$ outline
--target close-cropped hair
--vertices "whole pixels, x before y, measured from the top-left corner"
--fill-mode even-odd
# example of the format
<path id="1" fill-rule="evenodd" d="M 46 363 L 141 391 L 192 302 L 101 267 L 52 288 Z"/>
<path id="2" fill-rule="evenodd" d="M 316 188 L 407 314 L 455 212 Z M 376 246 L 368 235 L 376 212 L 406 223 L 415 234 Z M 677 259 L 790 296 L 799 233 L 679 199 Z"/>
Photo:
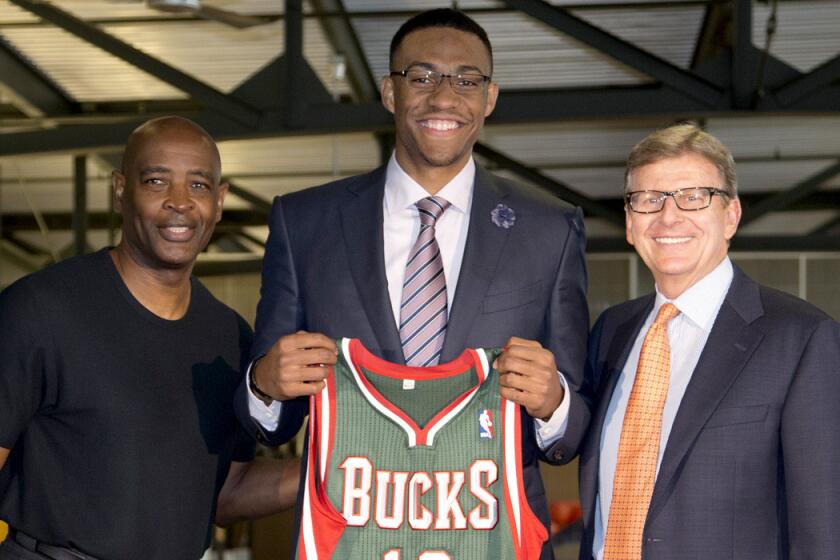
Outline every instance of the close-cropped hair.
<path id="1" fill-rule="evenodd" d="M 720 187 L 729 199 L 737 198 L 737 177 L 734 159 L 730 151 L 719 139 L 703 130 L 696 122 L 684 122 L 656 130 L 638 143 L 631 152 L 626 162 L 625 177 L 625 192 L 629 190 L 629 181 L 632 172 L 640 167 L 666 159 L 689 154 L 696 154 L 704 157 L 719 169 L 723 183 Z M 716 185 L 706 185 L 712 187 L 719 187 Z"/>
<path id="2" fill-rule="evenodd" d="M 450 28 L 472 34 L 478 37 L 486 47 L 491 61 L 490 73 L 492 74 L 492 47 L 486 31 L 474 20 L 461 11 L 447 8 L 440 8 L 419 13 L 402 24 L 392 39 L 390 46 L 389 60 L 392 71 L 395 54 L 405 37 L 412 32 L 427 28 L 440 27 Z"/>

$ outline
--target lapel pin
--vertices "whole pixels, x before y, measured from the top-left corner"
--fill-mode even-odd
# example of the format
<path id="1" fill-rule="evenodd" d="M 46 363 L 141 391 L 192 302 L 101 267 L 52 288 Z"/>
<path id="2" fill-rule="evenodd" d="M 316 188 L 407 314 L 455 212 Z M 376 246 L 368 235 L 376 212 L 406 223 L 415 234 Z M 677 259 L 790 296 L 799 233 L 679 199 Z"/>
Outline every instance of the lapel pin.
<path id="1" fill-rule="evenodd" d="M 491 221 L 498 227 L 509 229 L 514 225 L 516 220 L 516 216 L 513 209 L 503 204 L 498 204 L 491 212 Z"/>

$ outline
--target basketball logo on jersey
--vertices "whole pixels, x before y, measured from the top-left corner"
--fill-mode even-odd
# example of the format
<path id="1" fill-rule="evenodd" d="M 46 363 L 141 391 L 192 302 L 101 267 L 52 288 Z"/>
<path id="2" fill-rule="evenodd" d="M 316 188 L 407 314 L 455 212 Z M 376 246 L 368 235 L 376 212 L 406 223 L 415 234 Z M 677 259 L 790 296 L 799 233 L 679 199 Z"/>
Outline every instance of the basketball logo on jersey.
<path id="1" fill-rule="evenodd" d="M 480 438 L 485 439 L 493 439 L 493 423 L 491 410 L 487 409 L 482 409 L 478 411 L 479 433 Z"/>

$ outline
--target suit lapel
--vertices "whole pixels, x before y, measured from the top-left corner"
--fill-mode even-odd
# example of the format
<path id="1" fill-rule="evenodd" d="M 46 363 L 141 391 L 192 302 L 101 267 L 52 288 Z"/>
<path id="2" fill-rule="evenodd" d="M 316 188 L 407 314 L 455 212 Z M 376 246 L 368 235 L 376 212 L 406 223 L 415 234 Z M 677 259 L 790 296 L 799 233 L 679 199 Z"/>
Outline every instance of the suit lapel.
<path id="1" fill-rule="evenodd" d="M 614 391 L 630 352 L 641 328 L 655 301 L 655 297 L 652 295 L 643 299 L 637 311 L 628 315 L 624 321 L 617 326 L 608 343 L 600 378 L 596 380 L 597 407 L 594 412 L 586 441 L 582 452 L 581 503 L 585 508 L 592 507 L 586 513 L 590 515 L 594 513 L 598 486 L 601 437 L 607 411 Z"/>
<path id="2" fill-rule="evenodd" d="M 389 359 L 398 358 L 402 360 L 401 345 L 389 298 L 384 259 L 383 220 L 383 199 L 386 167 L 382 166 L 348 187 L 348 202 L 341 207 L 341 219 L 350 271 L 360 297 L 360 301 L 379 344 L 380 350 L 392 350 L 397 352 L 389 352 Z"/>
<path id="3" fill-rule="evenodd" d="M 735 274 L 729 291 L 720 310 L 680 405 L 667 443 L 656 481 L 648 519 L 653 518 L 662 504 L 666 502 L 676 473 L 703 427 L 714 412 L 744 367 L 763 337 L 763 333 L 750 324 L 763 314 L 758 287 L 735 266 Z"/>
<path id="4" fill-rule="evenodd" d="M 457 286 L 451 310 L 441 358 L 441 362 L 448 361 L 458 356 L 464 349 L 469 332 L 477 316 L 482 311 L 482 302 L 492 280 L 505 246 L 510 230 L 495 225 L 491 219 L 491 211 L 506 198 L 507 194 L 501 191 L 491 175 L 476 164 L 476 175 L 466 243 Z"/>

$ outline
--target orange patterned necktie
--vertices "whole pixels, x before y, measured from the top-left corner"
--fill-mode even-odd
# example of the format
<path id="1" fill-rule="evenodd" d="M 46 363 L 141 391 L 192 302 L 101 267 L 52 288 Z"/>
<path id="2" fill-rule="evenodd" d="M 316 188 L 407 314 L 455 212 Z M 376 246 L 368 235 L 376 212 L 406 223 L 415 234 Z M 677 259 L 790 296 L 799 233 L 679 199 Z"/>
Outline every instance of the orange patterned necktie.
<path id="1" fill-rule="evenodd" d="M 670 351 L 666 324 L 680 312 L 673 304 L 667 303 L 661 307 L 655 320 L 644 339 L 640 354 L 636 375 L 625 414 L 621 433 L 614 479 L 613 493 L 604 547 L 604 560 L 637 560 L 641 559 L 642 536 L 655 481 L 656 468 L 659 451 L 663 408 L 669 387 Z"/>

